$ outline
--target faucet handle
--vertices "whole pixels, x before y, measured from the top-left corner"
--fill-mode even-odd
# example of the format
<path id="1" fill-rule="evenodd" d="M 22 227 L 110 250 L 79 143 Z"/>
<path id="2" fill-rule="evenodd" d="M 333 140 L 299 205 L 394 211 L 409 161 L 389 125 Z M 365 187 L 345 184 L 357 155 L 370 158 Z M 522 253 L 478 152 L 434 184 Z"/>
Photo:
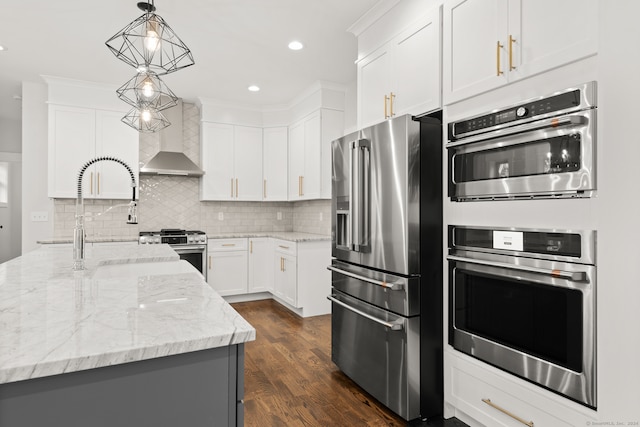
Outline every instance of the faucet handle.
<path id="1" fill-rule="evenodd" d="M 127 224 L 138 224 L 137 213 L 137 204 L 134 200 L 129 203 Z"/>

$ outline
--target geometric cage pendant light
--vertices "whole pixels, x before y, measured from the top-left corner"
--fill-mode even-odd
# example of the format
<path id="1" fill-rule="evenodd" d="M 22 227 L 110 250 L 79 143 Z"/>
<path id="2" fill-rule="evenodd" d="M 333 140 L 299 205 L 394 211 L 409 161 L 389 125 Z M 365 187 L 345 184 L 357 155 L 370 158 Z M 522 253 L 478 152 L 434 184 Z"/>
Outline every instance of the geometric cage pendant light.
<path id="1" fill-rule="evenodd" d="M 155 9 L 154 1 L 137 3 L 137 7 L 146 12 L 106 41 L 107 46 L 117 58 L 137 69 L 142 68 L 160 75 L 171 73 L 194 64 L 193 56 L 190 50 L 179 38 L 162 17 L 154 13 Z"/>
<path id="2" fill-rule="evenodd" d="M 119 98 L 133 107 L 150 109 L 160 111 L 171 107 L 177 104 L 178 98 L 154 72 L 148 71 L 141 71 L 116 91 Z"/>

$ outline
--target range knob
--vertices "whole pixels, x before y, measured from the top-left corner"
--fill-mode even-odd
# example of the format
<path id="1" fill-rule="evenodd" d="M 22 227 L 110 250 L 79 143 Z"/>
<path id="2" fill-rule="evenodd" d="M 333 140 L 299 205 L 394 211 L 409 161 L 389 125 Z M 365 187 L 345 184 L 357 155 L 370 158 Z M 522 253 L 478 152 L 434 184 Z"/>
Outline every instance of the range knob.
<path id="1" fill-rule="evenodd" d="M 519 107 L 516 111 L 516 116 L 520 118 L 526 116 L 528 113 L 528 109 L 525 107 Z"/>

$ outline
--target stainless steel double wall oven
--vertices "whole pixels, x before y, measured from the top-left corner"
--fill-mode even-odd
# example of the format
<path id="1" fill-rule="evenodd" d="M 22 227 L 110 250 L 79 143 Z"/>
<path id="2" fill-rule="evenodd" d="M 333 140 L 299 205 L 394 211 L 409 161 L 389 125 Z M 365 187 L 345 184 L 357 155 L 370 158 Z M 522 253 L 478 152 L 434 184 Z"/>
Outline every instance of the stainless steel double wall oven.
<path id="1" fill-rule="evenodd" d="M 332 173 L 332 254 L 335 258 L 329 268 L 332 272 L 332 359 L 342 371 L 378 400 L 407 420 L 442 414 L 442 329 L 442 136 L 441 113 L 416 120 L 406 114 L 346 136 L 332 143 L 333 168 Z"/>
<path id="2" fill-rule="evenodd" d="M 484 202 L 484 206 L 496 204 L 496 219 L 508 217 L 512 204 L 530 203 L 532 215 L 519 220 L 525 225 L 518 228 L 506 228 L 497 224 L 487 227 L 449 225 L 448 241 L 449 293 L 449 342 L 453 348 L 590 407 L 596 408 L 596 232 L 540 228 L 534 212 L 537 204 L 551 210 L 562 209 L 562 218 L 571 217 L 571 210 L 584 208 L 585 203 L 576 201 L 536 201 L 536 199 L 591 198 L 597 189 L 596 176 L 596 82 L 588 82 L 514 105 L 448 124 L 448 195 L 453 202 Z M 457 204 L 458 213 L 465 211 L 464 204 Z"/>

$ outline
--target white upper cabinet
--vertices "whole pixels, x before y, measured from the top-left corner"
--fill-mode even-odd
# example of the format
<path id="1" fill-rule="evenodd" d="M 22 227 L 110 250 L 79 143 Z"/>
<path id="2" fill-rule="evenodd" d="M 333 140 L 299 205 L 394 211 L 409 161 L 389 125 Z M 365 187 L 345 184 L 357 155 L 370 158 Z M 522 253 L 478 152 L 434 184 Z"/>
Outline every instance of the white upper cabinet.
<path id="1" fill-rule="evenodd" d="M 202 122 L 201 127 L 201 159 L 205 173 L 200 182 L 201 200 L 262 200 L 262 129 L 258 128 L 216 123 Z"/>
<path id="2" fill-rule="evenodd" d="M 288 132 L 287 127 L 263 128 L 263 201 L 288 201 L 287 183 L 288 169 Z"/>
<path id="3" fill-rule="evenodd" d="M 344 127 L 344 112 L 326 109 L 320 109 L 290 126 L 289 131 L 289 201 L 331 198 L 331 181 L 330 177 L 331 163 L 330 145 L 331 141 L 342 136 Z"/>
<path id="4" fill-rule="evenodd" d="M 365 127 L 395 116 L 409 113 L 415 115 L 441 108 L 441 8 L 436 8 L 409 26 L 385 44 L 376 49 L 358 62 L 358 127 Z"/>
<path id="5" fill-rule="evenodd" d="M 138 184 L 138 132 L 121 122 L 122 112 L 108 111 L 96 109 L 49 104 L 48 131 L 49 148 L 48 163 L 49 167 L 48 176 L 48 196 L 54 198 L 75 198 L 77 194 L 77 180 L 81 167 L 87 162 L 97 157 L 106 156 L 114 157 L 126 163 L 131 168 Z M 88 198 L 115 199 L 128 199 L 132 198 L 131 176 L 122 165 L 111 161 L 100 161 L 89 167 L 85 172 L 83 178 L 83 197 Z"/>
<path id="6" fill-rule="evenodd" d="M 444 4 L 443 35 L 443 90 L 444 104 L 449 104 L 501 86 L 563 65 L 597 53 L 597 0 L 568 0 L 560 2 L 549 0 L 446 0 Z"/>

